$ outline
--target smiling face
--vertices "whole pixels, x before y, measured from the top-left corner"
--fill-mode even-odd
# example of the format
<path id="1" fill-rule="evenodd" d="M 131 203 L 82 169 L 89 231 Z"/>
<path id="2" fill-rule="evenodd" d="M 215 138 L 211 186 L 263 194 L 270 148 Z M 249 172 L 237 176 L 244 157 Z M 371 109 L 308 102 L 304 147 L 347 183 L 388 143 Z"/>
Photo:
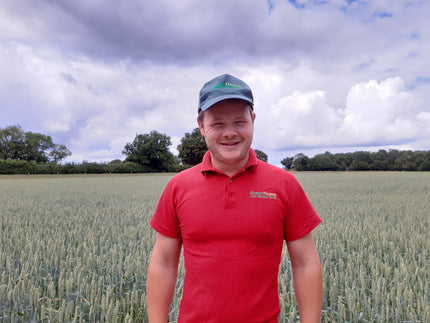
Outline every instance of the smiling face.
<path id="1" fill-rule="evenodd" d="M 203 118 L 199 118 L 198 122 L 201 133 L 205 138 L 206 143 L 210 152 L 212 164 L 216 169 L 225 173 L 230 176 L 241 170 L 247 164 L 249 157 L 249 151 L 253 137 L 254 123 L 255 115 L 246 101 L 233 99 L 221 101 L 214 105 L 203 113 Z"/>

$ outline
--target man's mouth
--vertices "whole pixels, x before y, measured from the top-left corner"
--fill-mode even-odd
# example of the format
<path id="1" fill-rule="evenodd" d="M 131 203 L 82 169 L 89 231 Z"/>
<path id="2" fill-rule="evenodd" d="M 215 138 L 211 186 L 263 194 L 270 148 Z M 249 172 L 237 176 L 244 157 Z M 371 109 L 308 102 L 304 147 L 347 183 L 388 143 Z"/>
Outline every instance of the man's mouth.
<path id="1" fill-rule="evenodd" d="M 230 142 L 228 143 L 222 143 L 223 146 L 227 146 L 232 147 L 237 145 L 241 142 Z"/>

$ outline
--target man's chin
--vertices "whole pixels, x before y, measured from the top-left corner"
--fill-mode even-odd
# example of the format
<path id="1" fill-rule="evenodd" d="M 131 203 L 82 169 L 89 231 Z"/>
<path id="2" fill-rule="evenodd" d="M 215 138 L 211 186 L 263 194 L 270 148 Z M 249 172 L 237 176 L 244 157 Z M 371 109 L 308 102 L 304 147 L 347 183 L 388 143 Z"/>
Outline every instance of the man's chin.
<path id="1" fill-rule="evenodd" d="M 223 159 L 225 163 L 231 164 L 240 163 L 243 159 L 247 158 L 247 154 L 245 154 L 241 151 L 224 151 L 221 155 L 222 161 Z"/>

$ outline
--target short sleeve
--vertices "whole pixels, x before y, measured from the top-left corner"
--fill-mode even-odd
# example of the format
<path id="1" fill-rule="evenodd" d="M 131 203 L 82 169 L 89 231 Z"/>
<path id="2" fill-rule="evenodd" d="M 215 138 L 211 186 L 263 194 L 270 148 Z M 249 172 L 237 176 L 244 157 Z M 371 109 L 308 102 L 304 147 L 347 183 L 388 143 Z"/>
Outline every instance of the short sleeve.
<path id="1" fill-rule="evenodd" d="M 315 210 L 305 193 L 302 187 L 297 180 L 292 174 L 288 173 L 288 179 L 286 187 L 287 193 L 287 211 L 284 232 L 284 239 L 287 241 L 291 241 L 299 239 L 305 236 L 321 223 L 321 219 Z"/>
<path id="2" fill-rule="evenodd" d="M 151 227 L 159 233 L 168 237 L 173 238 L 181 238 L 181 234 L 180 227 L 177 216 L 175 199 L 173 179 L 167 185 L 159 200 L 157 207 L 153 216 L 150 221 Z"/>

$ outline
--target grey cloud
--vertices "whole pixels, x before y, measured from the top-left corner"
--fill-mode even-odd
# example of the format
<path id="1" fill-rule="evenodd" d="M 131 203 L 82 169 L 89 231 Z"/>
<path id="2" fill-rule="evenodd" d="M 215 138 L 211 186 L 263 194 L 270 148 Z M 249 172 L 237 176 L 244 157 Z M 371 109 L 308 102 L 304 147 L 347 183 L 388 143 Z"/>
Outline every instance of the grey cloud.
<path id="1" fill-rule="evenodd" d="M 73 85 L 77 85 L 77 80 L 73 78 L 73 76 L 71 74 L 67 73 L 60 73 L 60 76 L 67 82 Z"/>
<path id="2" fill-rule="evenodd" d="M 269 149 L 268 141 L 277 144 L 273 149 L 293 147 L 320 147 L 332 145 L 361 145 L 373 143 L 382 136 L 374 136 L 365 143 L 359 135 L 353 143 L 334 139 L 333 131 L 343 121 L 348 91 L 356 85 L 374 79 L 379 81 L 399 76 L 412 96 L 424 100 L 420 110 L 400 119 L 413 123 L 417 117 L 421 129 L 429 119 L 429 24 L 427 17 L 430 4 L 424 1 L 351 1 L 337 0 L 316 1 L 298 0 L 299 8 L 284 0 L 257 1 L 241 0 L 176 1 L 100 0 L 83 1 L 26 0 L 0 1 L 0 13 L 7 23 L 0 21 L 0 67 L 5 72 L 0 79 L 0 103 L 11 107 L 0 127 L 19 122 L 27 130 L 44 132 L 47 128 L 59 136 L 57 142 L 65 143 L 78 156 L 91 156 L 91 150 L 106 153 L 116 150 L 137 133 L 156 129 L 178 138 L 195 127 L 195 109 L 199 87 L 210 77 L 228 71 L 240 77 L 245 76 L 252 83 L 258 105 L 256 143 L 263 149 Z M 293 98 L 296 91 L 303 93 L 291 104 L 278 105 L 279 98 Z M 295 107 L 304 102 L 313 113 L 302 116 Z M 280 110 L 280 118 L 274 120 L 272 113 L 284 106 L 290 110 Z M 374 109 L 369 109 L 367 122 L 374 119 Z M 402 139 L 414 140 L 411 135 L 389 141 L 395 143 Z M 321 143 L 322 133 L 327 133 L 325 141 Z M 278 143 L 279 138 L 287 138 L 284 143 Z M 404 130 L 409 125 L 398 124 Z M 277 134 L 273 130 L 278 121 Z"/>
<path id="3" fill-rule="evenodd" d="M 117 2 L 113 0 L 97 1 L 73 1 L 35 0 L 30 4 L 20 0 L 18 6 L 22 7 L 20 13 L 34 19 L 49 41 L 54 41 L 58 47 L 72 53 L 77 51 L 91 57 L 108 60 L 129 59 L 133 60 L 190 64 L 214 63 L 247 58 L 260 59 L 278 58 L 291 60 L 314 55 L 326 58 L 332 55 L 333 42 L 339 42 L 337 56 L 344 51 L 346 56 L 357 50 L 359 46 L 350 44 L 346 47 L 343 41 L 349 37 L 362 37 L 368 31 L 353 23 L 346 24 L 346 15 L 336 7 L 332 6 L 323 12 L 311 7 L 307 10 L 297 10 L 292 3 L 278 1 L 270 13 L 267 2 L 231 1 L 205 1 L 183 2 L 160 1 L 148 3 L 135 0 Z"/>

